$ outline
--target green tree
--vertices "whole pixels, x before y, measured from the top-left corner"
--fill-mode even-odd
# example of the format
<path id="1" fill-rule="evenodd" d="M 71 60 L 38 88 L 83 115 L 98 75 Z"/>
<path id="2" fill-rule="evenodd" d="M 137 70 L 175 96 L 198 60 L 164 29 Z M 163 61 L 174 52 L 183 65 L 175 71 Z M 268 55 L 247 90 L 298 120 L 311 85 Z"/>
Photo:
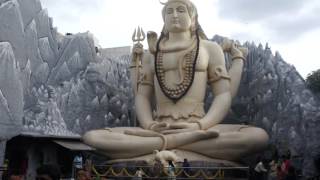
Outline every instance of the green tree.
<path id="1" fill-rule="evenodd" d="M 313 71 L 309 74 L 308 75 L 306 79 L 307 85 L 311 90 L 316 92 L 320 92 L 320 69 L 319 69 L 315 71 Z"/>

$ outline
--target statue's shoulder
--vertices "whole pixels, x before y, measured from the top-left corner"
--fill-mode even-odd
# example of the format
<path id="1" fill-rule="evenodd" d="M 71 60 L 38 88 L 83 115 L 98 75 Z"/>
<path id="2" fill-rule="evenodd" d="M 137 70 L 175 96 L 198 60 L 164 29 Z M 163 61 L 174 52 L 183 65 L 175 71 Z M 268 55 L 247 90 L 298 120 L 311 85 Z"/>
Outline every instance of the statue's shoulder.
<path id="1" fill-rule="evenodd" d="M 224 55 L 223 51 L 221 47 L 217 42 L 206 40 L 202 40 L 201 43 L 203 44 L 201 44 L 207 52 L 210 58 L 209 59 L 209 63 L 212 64 L 220 64 L 224 62 Z"/>
<path id="2" fill-rule="evenodd" d="M 221 50 L 221 47 L 217 42 L 208 40 L 201 40 L 201 45 L 207 49 L 210 50 L 216 49 L 217 50 Z"/>

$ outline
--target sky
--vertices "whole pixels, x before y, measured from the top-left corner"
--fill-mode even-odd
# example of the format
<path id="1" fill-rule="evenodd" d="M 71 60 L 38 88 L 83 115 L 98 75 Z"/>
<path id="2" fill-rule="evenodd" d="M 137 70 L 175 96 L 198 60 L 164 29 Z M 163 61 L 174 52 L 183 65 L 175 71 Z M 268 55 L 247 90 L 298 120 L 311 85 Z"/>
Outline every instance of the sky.
<path id="1" fill-rule="evenodd" d="M 274 54 L 277 50 L 286 62 L 295 66 L 299 73 L 304 77 L 311 72 L 320 68 L 320 0 L 192 0 L 198 9 L 199 21 L 207 36 L 211 38 L 216 34 L 237 40 L 243 43 L 247 41 L 265 45 L 267 42 Z M 41 0 L 43 8 L 47 8 L 49 16 L 53 18 L 53 24 L 62 34 L 83 32 L 90 31 L 97 39 L 102 48 L 126 46 L 132 46 L 132 34 L 135 28 L 141 26 L 145 32 L 150 31 L 160 32 L 163 25 L 161 10 L 163 6 L 158 0 Z"/>

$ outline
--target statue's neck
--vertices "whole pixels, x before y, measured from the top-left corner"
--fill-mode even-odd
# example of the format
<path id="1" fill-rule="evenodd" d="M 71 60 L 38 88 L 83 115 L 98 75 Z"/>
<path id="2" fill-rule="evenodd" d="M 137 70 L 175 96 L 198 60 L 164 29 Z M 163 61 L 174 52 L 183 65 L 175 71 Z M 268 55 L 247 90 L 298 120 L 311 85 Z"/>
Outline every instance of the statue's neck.
<path id="1" fill-rule="evenodd" d="M 168 43 L 179 43 L 185 41 L 191 40 L 191 35 L 190 31 L 185 31 L 187 32 L 176 32 L 178 33 L 173 32 L 169 32 L 169 38 Z"/>
<path id="2" fill-rule="evenodd" d="M 183 50 L 187 49 L 192 45 L 196 38 L 192 37 L 191 36 L 190 30 L 186 32 L 182 32 L 176 33 L 170 32 L 169 34 L 169 38 L 162 41 L 161 40 L 160 46 L 160 50 L 166 52 L 164 51 L 170 52 Z"/>

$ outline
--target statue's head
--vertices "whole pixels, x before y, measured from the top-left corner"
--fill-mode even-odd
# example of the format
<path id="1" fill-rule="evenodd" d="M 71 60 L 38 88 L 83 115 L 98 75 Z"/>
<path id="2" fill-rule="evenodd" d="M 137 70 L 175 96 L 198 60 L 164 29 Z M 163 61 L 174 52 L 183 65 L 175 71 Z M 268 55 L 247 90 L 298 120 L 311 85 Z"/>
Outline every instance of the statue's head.
<path id="1" fill-rule="evenodd" d="M 194 30 L 197 14 L 196 9 L 192 2 L 188 0 L 169 0 L 167 3 L 166 2 L 162 11 L 162 15 L 164 22 L 164 30 L 167 32 L 175 32 L 191 30 L 192 26 Z"/>
<path id="2" fill-rule="evenodd" d="M 196 7 L 190 0 L 169 0 L 165 3 L 162 3 L 164 6 L 162 10 L 162 16 L 164 21 L 163 34 L 167 37 L 169 32 L 177 32 L 190 31 L 194 35 L 197 30 L 200 31 L 200 35 L 202 38 L 206 38 L 198 22 L 198 15 Z"/>

